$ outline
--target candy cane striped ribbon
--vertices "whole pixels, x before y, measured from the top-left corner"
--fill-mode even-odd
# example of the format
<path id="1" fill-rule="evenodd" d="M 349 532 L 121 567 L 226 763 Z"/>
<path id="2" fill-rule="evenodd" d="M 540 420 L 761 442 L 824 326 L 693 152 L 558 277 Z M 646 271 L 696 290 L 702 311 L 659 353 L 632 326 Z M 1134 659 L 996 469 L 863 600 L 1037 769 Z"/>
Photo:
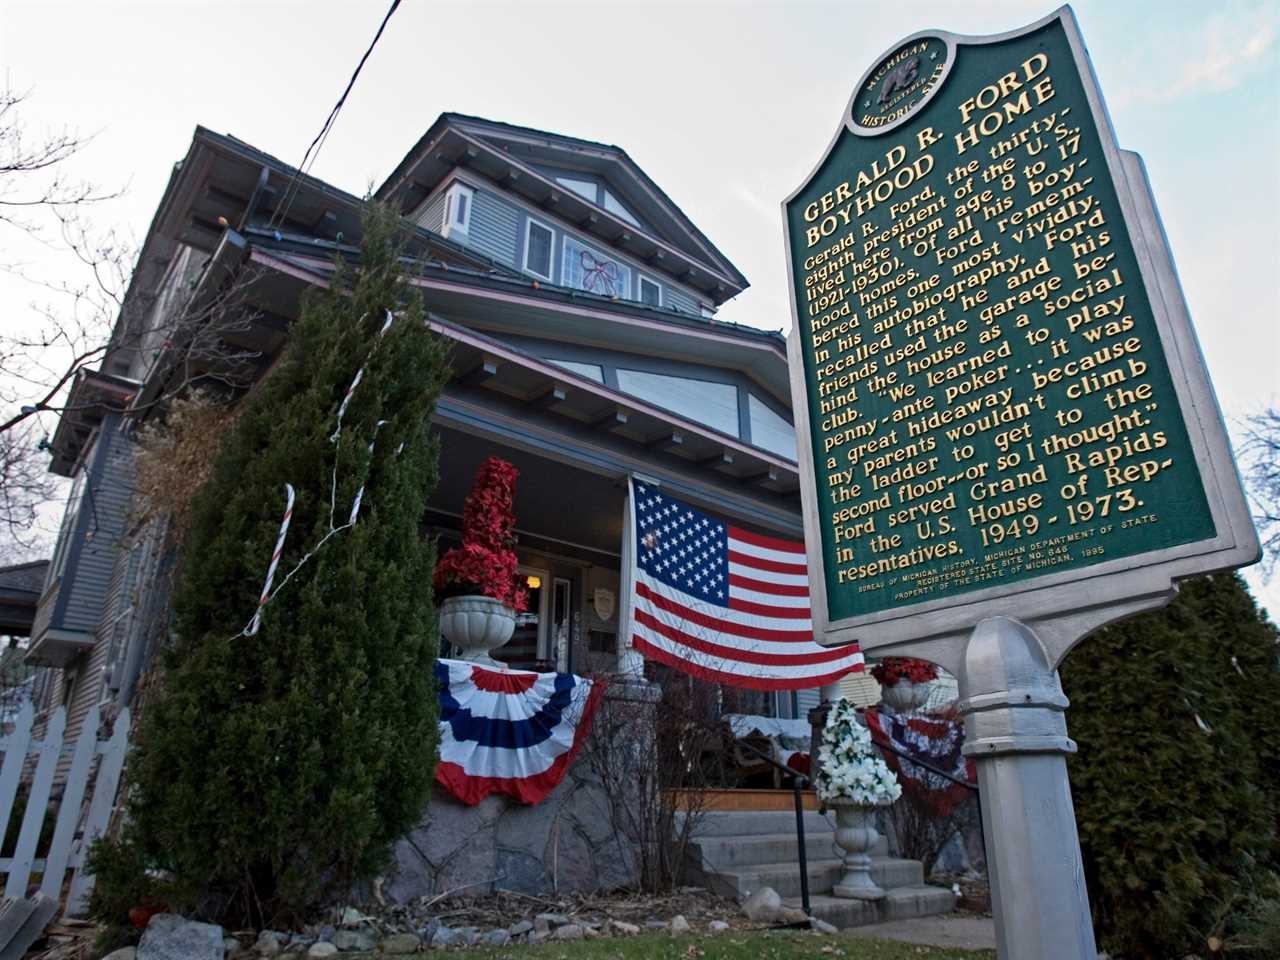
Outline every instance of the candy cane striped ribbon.
<path id="1" fill-rule="evenodd" d="M 356 492 L 348 521 L 348 526 L 353 525 L 356 521 L 361 504 L 364 491 L 363 483 Z M 368 453 L 372 454 L 375 446 L 377 431 L 389 421 L 384 420 L 380 420 L 375 423 L 374 435 L 368 446 Z"/>
<path id="2" fill-rule="evenodd" d="M 265 582 L 255 614 L 245 634 L 249 636 L 257 635 L 260 625 L 262 610 L 269 598 L 273 581 L 282 553 L 284 544 L 291 520 L 295 498 L 295 491 L 291 484 L 286 483 L 287 502 L 279 533 L 266 576 Z"/>

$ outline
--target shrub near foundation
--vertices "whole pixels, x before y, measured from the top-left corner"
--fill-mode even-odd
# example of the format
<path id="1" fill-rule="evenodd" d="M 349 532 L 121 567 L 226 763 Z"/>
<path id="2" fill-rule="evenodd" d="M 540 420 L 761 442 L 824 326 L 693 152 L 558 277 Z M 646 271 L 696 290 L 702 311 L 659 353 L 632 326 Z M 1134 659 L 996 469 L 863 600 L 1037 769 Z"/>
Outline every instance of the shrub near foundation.
<path id="1" fill-rule="evenodd" d="M 447 371 L 444 349 L 426 327 L 421 303 L 400 280 L 396 218 L 379 211 L 367 219 L 360 260 L 340 267 L 327 289 L 308 293 L 280 365 L 248 396 L 220 450 L 209 481 L 195 499 L 175 602 L 176 648 L 166 653 L 163 688 L 140 716 L 136 748 L 129 760 L 128 828 L 123 844 L 141 863 L 175 877 L 163 894 L 171 907 L 235 926 L 296 923 L 327 896 L 378 870 L 392 841 L 419 819 L 432 780 L 438 734 L 432 666 L 437 647 L 431 587 L 435 547 L 420 534 L 420 520 L 437 478 L 437 451 L 427 423 Z M 298 491 L 292 522 L 275 583 L 280 592 L 264 610 L 260 633 L 245 637 L 280 526 L 286 481 Z M 331 529 L 346 522 L 359 487 L 365 487 L 357 524 L 330 537 L 285 585 L 285 576 Z M 351 396 L 338 442 L 331 441 L 342 396 L 362 364 L 364 377 Z M 393 326 L 380 336 L 387 308 L 398 311 Z"/>
<path id="2" fill-rule="evenodd" d="M 1265 916 L 1280 918 L 1277 881 L 1277 817 L 1280 813 L 1280 676 L 1277 666 L 1276 628 L 1260 612 L 1239 576 L 1224 574 L 1184 582 L 1178 597 L 1166 609 L 1129 620 L 1096 633 L 1070 654 L 1060 673 L 1070 703 L 1067 726 L 1080 747 L 1069 768 L 1093 917 L 1101 947 L 1120 957 L 1155 958 L 1216 955 L 1229 948 L 1232 956 L 1264 956 Z"/>

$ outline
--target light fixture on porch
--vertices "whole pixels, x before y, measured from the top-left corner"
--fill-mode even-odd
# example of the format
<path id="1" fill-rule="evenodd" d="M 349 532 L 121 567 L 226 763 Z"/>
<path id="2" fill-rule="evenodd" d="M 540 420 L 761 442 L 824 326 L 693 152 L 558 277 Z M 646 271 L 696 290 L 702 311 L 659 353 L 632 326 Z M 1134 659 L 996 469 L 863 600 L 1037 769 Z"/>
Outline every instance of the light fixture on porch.
<path id="1" fill-rule="evenodd" d="M 536 575 L 529 575 L 526 582 L 529 589 L 538 589 L 541 587 L 542 583 L 541 577 Z"/>

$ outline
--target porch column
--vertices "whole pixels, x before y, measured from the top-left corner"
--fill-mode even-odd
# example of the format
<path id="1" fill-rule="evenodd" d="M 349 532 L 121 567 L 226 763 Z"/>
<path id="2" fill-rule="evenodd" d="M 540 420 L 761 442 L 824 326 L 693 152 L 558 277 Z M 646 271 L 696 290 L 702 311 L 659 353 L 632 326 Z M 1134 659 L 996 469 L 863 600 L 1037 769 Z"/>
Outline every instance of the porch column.
<path id="1" fill-rule="evenodd" d="M 629 682 L 644 682 L 644 658 L 632 647 L 632 610 L 634 602 L 633 571 L 635 552 L 634 512 L 632 508 L 632 476 L 628 475 L 623 507 L 624 511 L 621 555 L 620 590 L 622 594 L 616 645 L 617 673 Z"/>

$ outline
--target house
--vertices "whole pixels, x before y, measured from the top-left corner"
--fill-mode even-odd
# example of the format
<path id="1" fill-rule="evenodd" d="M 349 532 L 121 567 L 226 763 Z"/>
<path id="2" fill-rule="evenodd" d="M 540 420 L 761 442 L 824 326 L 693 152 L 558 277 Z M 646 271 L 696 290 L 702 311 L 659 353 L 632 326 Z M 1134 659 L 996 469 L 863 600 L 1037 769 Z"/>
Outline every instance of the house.
<path id="1" fill-rule="evenodd" d="M 431 427 L 442 439 L 441 477 L 424 521 L 445 543 L 458 537 L 464 497 L 481 460 L 499 455 L 520 469 L 517 505 L 520 560 L 532 600 L 511 643 L 495 654 L 513 666 L 609 672 L 619 656 L 618 614 L 594 599 L 620 592 L 626 478 L 637 474 L 742 528 L 789 539 L 803 538 L 785 342 L 781 334 L 716 320 L 718 307 L 748 286 L 740 272 L 623 150 L 616 147 L 448 112 L 437 119 L 374 194 L 418 226 L 409 252 L 432 327 L 451 347 L 453 376 L 439 400 Z M 167 583 L 175 555 L 162 519 L 131 510 L 133 429 L 178 377 L 249 387 L 277 358 L 306 288 L 327 281 L 334 255 L 357 249 L 363 200 L 300 172 L 245 142 L 198 127 L 185 157 L 176 165 L 151 224 L 115 332 L 99 370 L 81 373 L 53 441 L 53 470 L 74 480 L 71 499 L 35 616 L 27 661 L 53 671 L 42 708 L 69 707 L 69 743 L 92 703 L 116 709 L 132 703 L 146 666 L 168 638 Z M 817 692 L 770 694 L 724 689 L 725 711 L 796 717 L 817 701 Z M 222 350 L 191 349 L 211 331 Z"/>

